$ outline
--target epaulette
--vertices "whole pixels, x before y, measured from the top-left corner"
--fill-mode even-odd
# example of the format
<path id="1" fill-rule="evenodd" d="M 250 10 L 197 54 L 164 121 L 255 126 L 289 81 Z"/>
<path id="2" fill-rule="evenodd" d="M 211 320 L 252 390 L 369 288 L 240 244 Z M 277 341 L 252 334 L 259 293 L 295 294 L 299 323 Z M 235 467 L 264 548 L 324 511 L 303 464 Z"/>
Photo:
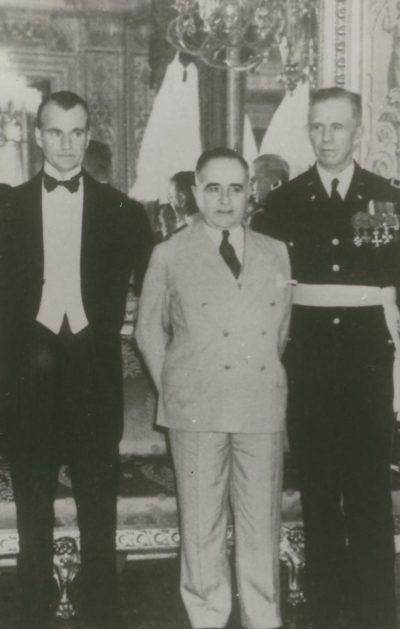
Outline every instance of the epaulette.
<path id="1" fill-rule="evenodd" d="M 399 189 L 400 189 L 400 179 L 392 178 L 391 177 L 390 184 L 391 186 L 396 188 Z"/>
<path id="2" fill-rule="evenodd" d="M 277 189 L 283 185 L 283 182 L 280 180 L 278 180 L 272 184 L 270 188 L 271 191 Z"/>

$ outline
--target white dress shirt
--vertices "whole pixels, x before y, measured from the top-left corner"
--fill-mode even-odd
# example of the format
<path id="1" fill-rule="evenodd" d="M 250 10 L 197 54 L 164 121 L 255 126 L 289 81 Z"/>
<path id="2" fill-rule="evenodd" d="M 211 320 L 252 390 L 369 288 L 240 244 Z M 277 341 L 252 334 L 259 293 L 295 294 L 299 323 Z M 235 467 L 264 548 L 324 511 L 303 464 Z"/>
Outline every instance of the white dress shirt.
<path id="1" fill-rule="evenodd" d="M 36 320 L 55 333 L 59 332 L 65 314 L 68 320 L 71 331 L 76 334 L 89 324 L 83 306 L 81 290 L 81 272 L 80 268 L 81 252 L 83 201 L 83 182 L 81 178 L 77 193 L 72 193 L 62 186 L 58 186 L 52 191 L 48 193 L 42 182 L 42 208 L 43 230 L 44 260 L 44 280 L 40 306 Z M 47 174 L 59 180 L 61 176 L 49 163 L 45 162 L 44 169 Z M 81 171 L 78 167 L 62 178 L 69 179 Z"/>
<path id="2" fill-rule="evenodd" d="M 351 183 L 355 167 L 353 160 L 343 171 L 338 174 L 333 174 L 329 172 L 322 167 L 317 162 L 317 170 L 320 177 L 323 185 L 329 197 L 331 196 L 332 186 L 332 180 L 337 179 L 339 182 L 337 187 L 337 191 L 343 200 L 346 196 Z"/>

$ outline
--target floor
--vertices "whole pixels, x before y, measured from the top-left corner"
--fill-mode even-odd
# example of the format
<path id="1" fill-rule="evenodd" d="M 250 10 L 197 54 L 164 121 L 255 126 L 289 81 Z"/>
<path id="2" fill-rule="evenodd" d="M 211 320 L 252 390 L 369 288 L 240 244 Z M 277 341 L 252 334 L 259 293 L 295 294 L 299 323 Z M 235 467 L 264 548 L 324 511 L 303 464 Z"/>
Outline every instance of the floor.
<path id="1" fill-rule="evenodd" d="M 179 575 L 178 563 L 176 559 L 164 559 L 153 561 L 131 562 L 126 564 L 120 575 L 120 588 L 123 613 L 127 629 L 190 629 L 187 617 L 179 596 L 178 573 Z M 16 619 L 17 615 L 16 602 L 16 577 L 15 568 L 3 570 L 0 574 L 0 629 L 16 629 Z M 285 629 L 307 629 L 306 612 L 305 607 L 292 608 L 286 605 L 283 610 L 285 621 Z M 234 608 L 228 629 L 240 629 L 240 624 L 237 611 L 234 603 Z M 72 629 L 73 625 L 59 622 L 54 629 Z M 281 581 L 285 582 L 285 574 Z"/>
<path id="2" fill-rule="evenodd" d="M 186 614 L 180 599 L 178 589 L 178 563 L 176 559 L 164 559 L 153 561 L 131 562 L 125 565 L 120 575 L 120 589 L 123 614 L 127 629 L 190 629 Z M 16 604 L 16 579 L 15 568 L 11 568 L 0 571 L 0 629 L 17 629 L 16 622 L 17 613 Z M 284 629 L 308 629 L 307 610 L 305 605 L 294 607 L 283 604 Z M 400 622 L 400 555 L 397 555 L 396 567 L 397 583 L 398 617 Z M 235 603 L 228 629 L 240 629 L 240 623 Z M 53 629 L 75 629 L 73 624 L 58 622 Z M 282 599 L 285 600 L 285 592 L 286 574 L 282 573 L 283 593 Z"/>

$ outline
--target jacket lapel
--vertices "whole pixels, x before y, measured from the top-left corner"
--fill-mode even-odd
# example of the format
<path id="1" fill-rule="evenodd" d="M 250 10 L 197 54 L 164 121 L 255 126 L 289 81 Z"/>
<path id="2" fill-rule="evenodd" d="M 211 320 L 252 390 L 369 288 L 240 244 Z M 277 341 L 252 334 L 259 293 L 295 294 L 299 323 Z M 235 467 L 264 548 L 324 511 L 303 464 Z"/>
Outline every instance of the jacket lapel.
<path id="1" fill-rule="evenodd" d="M 31 182 L 22 188 L 22 197 L 20 201 L 20 208 L 26 208 L 26 239 L 25 243 L 27 250 L 26 258 L 31 266 L 35 284 L 41 292 L 44 269 L 44 254 L 43 231 L 42 204 L 42 171 L 33 178 Z"/>
<path id="2" fill-rule="evenodd" d="M 206 231 L 202 220 L 198 218 L 192 225 L 188 240 L 186 242 L 189 249 L 187 253 L 192 261 L 190 267 L 191 281 L 199 292 L 199 296 L 203 302 L 207 302 L 210 307 L 209 312 L 214 314 L 218 318 L 226 320 L 227 316 L 231 316 L 232 312 L 236 306 L 236 302 L 240 297 L 240 290 L 237 281 L 221 256 L 217 248 L 210 238 Z"/>
<path id="3" fill-rule="evenodd" d="M 324 200 L 324 203 L 330 199 L 329 195 L 326 190 L 319 175 L 316 163 L 311 167 L 310 172 L 310 177 L 307 183 L 309 197 L 313 202 L 317 199 Z"/>
<path id="4" fill-rule="evenodd" d="M 97 225 L 96 217 L 100 214 L 95 210 L 101 202 L 101 197 L 97 192 L 97 188 L 98 184 L 83 170 L 84 195 L 83 200 L 82 227 L 81 246 L 81 277 L 82 293 L 84 293 L 86 287 L 91 273 L 90 269 L 94 267 L 95 261 L 96 225 Z"/>
<path id="5" fill-rule="evenodd" d="M 271 246 L 270 255 L 266 254 L 266 249 L 259 247 L 254 233 L 249 229 L 245 227 L 245 237 L 244 260 L 242 275 L 242 297 L 240 301 L 241 304 L 246 304 L 247 309 L 252 298 L 256 298 L 260 292 L 269 290 L 277 285 L 277 279 L 271 270 L 277 266 L 273 263 L 275 254 Z"/>
<path id="6" fill-rule="evenodd" d="M 360 186 L 362 187 L 364 182 L 362 180 L 361 173 L 361 169 L 359 165 L 355 161 L 355 167 L 352 179 L 351 180 L 349 188 L 345 198 L 345 203 L 351 202 L 355 199 L 360 192 Z M 362 189 L 361 192 L 365 192 Z"/>

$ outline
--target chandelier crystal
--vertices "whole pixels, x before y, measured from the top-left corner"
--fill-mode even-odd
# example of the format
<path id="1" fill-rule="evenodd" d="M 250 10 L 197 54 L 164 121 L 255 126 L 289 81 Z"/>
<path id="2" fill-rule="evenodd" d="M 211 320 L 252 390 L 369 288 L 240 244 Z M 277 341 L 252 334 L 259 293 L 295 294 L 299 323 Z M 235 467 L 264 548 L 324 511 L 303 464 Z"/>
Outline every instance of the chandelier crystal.
<path id="1" fill-rule="evenodd" d="M 216 68 L 242 70 L 246 70 L 256 66 L 269 57 L 271 53 L 279 51 L 282 61 L 283 71 L 280 77 L 289 89 L 293 89 L 297 82 L 307 77 L 313 82 L 316 73 L 315 60 L 317 55 L 316 44 L 318 0 L 175 0 L 174 5 L 176 16 L 169 24 L 167 35 L 168 39 L 176 48 L 199 58 L 208 65 Z"/>

